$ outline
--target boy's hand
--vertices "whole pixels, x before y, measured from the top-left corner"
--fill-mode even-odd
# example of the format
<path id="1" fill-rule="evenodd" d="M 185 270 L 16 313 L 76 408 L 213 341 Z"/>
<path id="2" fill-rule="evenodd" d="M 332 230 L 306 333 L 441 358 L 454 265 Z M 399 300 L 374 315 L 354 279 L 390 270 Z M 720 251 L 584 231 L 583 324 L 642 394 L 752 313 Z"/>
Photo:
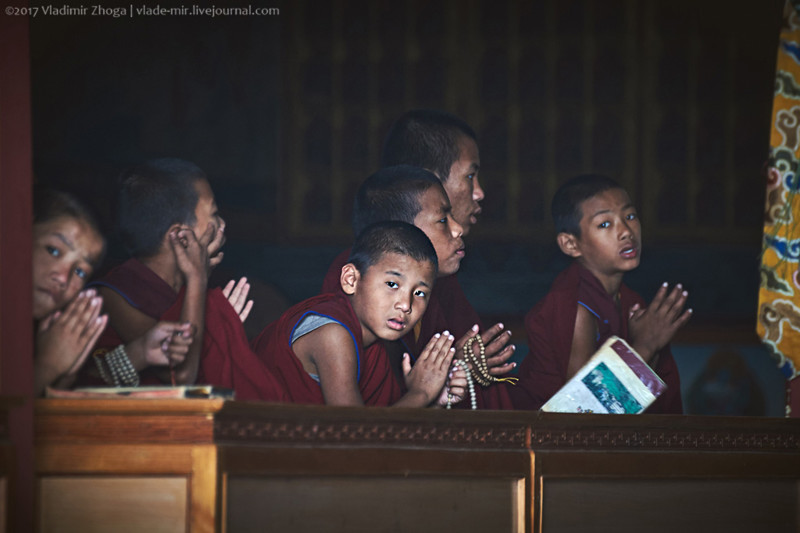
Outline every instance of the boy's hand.
<path id="1" fill-rule="evenodd" d="M 466 397 L 468 385 L 466 373 L 461 365 L 453 364 L 444 387 L 437 401 L 437 405 L 445 407 L 449 403 L 452 405 L 459 403 Z"/>
<path id="2" fill-rule="evenodd" d="M 639 353 L 646 362 L 650 363 L 657 352 L 667 345 L 678 330 L 688 321 L 692 314 L 692 309 L 683 310 L 689 293 L 683 289 L 681 284 L 677 284 L 668 295 L 668 286 L 665 282 L 657 292 L 653 300 L 647 308 L 641 308 L 637 303 L 629 311 L 629 335 L 632 347 Z"/>
<path id="3" fill-rule="evenodd" d="M 225 229 L 225 222 L 223 221 L 218 228 L 216 228 L 212 237 L 207 247 L 209 258 L 210 268 L 213 268 L 222 262 L 224 253 L 220 251 L 226 242 L 226 238 L 224 233 Z"/>
<path id="4" fill-rule="evenodd" d="M 242 277 L 237 283 L 235 280 L 230 280 L 222 291 L 224 295 L 229 301 L 242 322 L 246 320 L 253 306 L 253 300 L 247 300 L 250 288 L 249 284 L 246 277 Z"/>
<path id="5" fill-rule="evenodd" d="M 498 323 L 480 335 L 485 347 L 484 351 L 490 375 L 495 376 L 501 376 L 507 373 L 516 367 L 516 363 L 507 363 L 508 359 L 514 354 L 515 348 L 514 344 L 508 344 L 512 335 L 510 331 L 503 331 L 504 327 L 503 323 Z M 463 347 L 469 338 L 474 337 L 479 331 L 479 327 L 477 324 L 461 338 L 457 341 L 456 346 L 457 358 L 463 359 Z"/>
<path id="6" fill-rule="evenodd" d="M 159 322 L 144 335 L 141 339 L 144 358 L 148 366 L 175 366 L 181 364 L 184 360 L 193 340 L 194 328 L 191 323 Z"/>
<path id="7" fill-rule="evenodd" d="M 205 233 L 198 239 L 190 228 L 184 228 L 174 231 L 169 234 L 171 246 L 176 258 L 178 267 L 187 280 L 196 279 L 202 281 L 204 286 L 207 280 L 210 267 L 208 249 L 208 244 L 216 231 L 214 225 L 209 225 Z"/>
<path id="8" fill-rule="evenodd" d="M 452 345 L 455 338 L 446 331 L 441 334 L 437 334 L 430 340 L 412 368 L 408 354 L 404 354 L 402 363 L 405 380 L 410 395 L 418 395 L 424 399 L 424 404 L 428 405 L 440 395 L 448 375 L 455 351 Z"/>
<path id="9" fill-rule="evenodd" d="M 41 392 L 45 387 L 58 381 L 58 387 L 69 386 L 88 356 L 105 327 L 107 322 L 107 315 L 99 315 L 102 305 L 102 298 L 97 296 L 93 288 L 80 293 L 64 310 L 53 313 L 40 323 L 36 337 L 36 353 L 35 366 L 37 394 Z"/>

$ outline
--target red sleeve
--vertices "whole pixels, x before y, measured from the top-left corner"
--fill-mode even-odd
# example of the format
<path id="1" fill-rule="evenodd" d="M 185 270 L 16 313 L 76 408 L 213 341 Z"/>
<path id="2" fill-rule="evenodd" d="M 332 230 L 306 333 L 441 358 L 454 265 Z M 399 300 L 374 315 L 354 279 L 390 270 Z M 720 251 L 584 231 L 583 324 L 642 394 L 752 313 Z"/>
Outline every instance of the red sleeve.
<path id="1" fill-rule="evenodd" d="M 522 362 L 518 373 L 519 383 L 509 391 L 515 408 L 537 410 L 565 384 L 577 310 L 577 295 L 578 287 L 577 270 L 570 268 L 560 274 L 552 284 L 550 292 L 525 316 L 525 327 L 528 340 L 529 352 Z"/>
<path id="2" fill-rule="evenodd" d="M 654 369 L 667 386 L 667 390 L 646 410 L 647 414 L 683 414 L 682 398 L 679 372 L 669 345 L 660 351 L 658 363 Z"/>
<path id="3" fill-rule="evenodd" d="M 287 396 L 283 388 L 273 374 L 250 347 L 241 320 L 219 288 L 207 292 L 205 327 L 202 355 L 198 383 L 205 383 L 234 389 L 237 400 L 259 400 L 277 402 L 287 401 Z"/>

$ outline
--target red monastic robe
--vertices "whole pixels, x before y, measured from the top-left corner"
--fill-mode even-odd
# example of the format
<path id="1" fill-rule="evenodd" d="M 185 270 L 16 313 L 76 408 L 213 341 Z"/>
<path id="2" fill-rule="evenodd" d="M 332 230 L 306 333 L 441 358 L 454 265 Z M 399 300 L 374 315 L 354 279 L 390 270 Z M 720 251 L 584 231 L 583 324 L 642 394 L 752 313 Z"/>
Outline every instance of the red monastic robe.
<path id="1" fill-rule="evenodd" d="M 346 295 L 341 291 L 337 293 L 322 294 L 299 303 L 289 309 L 275 322 L 267 326 L 253 342 L 253 349 L 279 381 L 291 402 L 305 404 L 325 404 L 320 384 L 307 373 L 300 360 L 296 357 L 290 344 L 293 332 L 306 315 L 313 314 L 329 317 L 349 331 L 356 349 L 358 385 L 364 404 L 371 406 L 390 406 L 402 397 L 403 391 L 392 371 L 382 343 L 377 341 L 367 348 L 363 348 L 361 325 Z"/>
<path id="2" fill-rule="evenodd" d="M 516 409 L 538 409 L 566 383 L 568 366 L 578 305 L 583 305 L 597 317 L 599 333 L 596 344 L 597 349 L 611 336 L 615 335 L 628 340 L 628 312 L 634 304 L 646 305 L 643 299 L 635 292 L 623 284 L 620 288 L 620 304 L 619 309 L 613 298 L 607 294 L 600 282 L 592 273 L 575 261 L 555 279 L 548 294 L 528 312 L 524 320 L 530 351 L 520 366 L 518 385 L 510 392 Z M 668 345 L 659 352 L 657 364 L 654 369 L 669 388 L 648 408 L 647 413 L 682 414 L 682 405 L 679 373 Z"/>
<path id="3" fill-rule="evenodd" d="M 418 357 L 433 335 L 447 330 L 458 340 L 476 324 L 484 331 L 480 318 L 464 294 L 457 277 L 453 274 L 436 280 L 426 311 L 420 322 L 418 338 L 412 330 L 402 338 L 402 342 L 413 359 Z M 479 409 L 512 409 L 513 405 L 507 391 L 509 385 L 502 383 L 496 383 L 487 388 L 482 388 L 476 384 L 476 398 Z M 334 259 L 323 281 L 322 292 L 341 293 L 340 277 L 341 269 L 347 262 L 351 249 L 347 249 Z M 468 398 L 455 406 L 462 409 L 470 407 Z"/>
<path id="4" fill-rule="evenodd" d="M 287 401 L 287 396 L 269 370 L 250 348 L 241 320 L 220 289 L 207 290 L 202 354 L 196 383 L 213 385 L 234 389 L 237 400 Z M 92 283 L 93 286 L 108 287 L 124 297 L 128 303 L 141 312 L 159 321 L 179 322 L 183 303 L 184 291 L 177 293 L 162 279 L 137 259 L 130 259 L 112 270 L 100 280 Z M 97 343 L 97 348 L 113 348 L 123 343 L 117 332 L 109 325 Z M 141 384 L 160 384 L 154 368 L 148 368 L 139 373 Z"/>

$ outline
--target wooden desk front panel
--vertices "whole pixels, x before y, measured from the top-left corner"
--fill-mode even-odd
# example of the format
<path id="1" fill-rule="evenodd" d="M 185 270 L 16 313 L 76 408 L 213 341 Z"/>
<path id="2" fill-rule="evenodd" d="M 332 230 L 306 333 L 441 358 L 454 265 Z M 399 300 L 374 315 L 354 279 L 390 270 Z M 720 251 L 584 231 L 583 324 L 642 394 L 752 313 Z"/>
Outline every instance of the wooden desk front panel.
<path id="1" fill-rule="evenodd" d="M 524 530 L 524 479 L 485 477 L 461 477 L 453 475 L 439 477 L 358 476 L 228 477 L 227 509 L 227 532 L 266 531 L 369 533 L 377 531 L 406 531 L 440 533 L 444 531 L 477 532 L 507 532 L 520 533 Z"/>
<path id="2" fill-rule="evenodd" d="M 414 531 L 421 532 L 459 531 L 464 532 L 521 532 L 529 529 L 530 469 L 530 454 L 487 451 L 372 449 L 316 449 L 308 447 L 264 450 L 256 448 L 225 447 L 221 452 L 220 465 L 223 475 L 224 521 L 229 532 L 259 531 L 326 532 Z"/>
<path id="3" fill-rule="evenodd" d="M 44 532 L 91 532 L 122 531 L 154 533 L 159 532 L 216 532 L 217 483 L 216 446 L 206 444 L 111 444 L 85 443 L 40 444 L 37 448 L 37 470 L 38 530 Z"/>
<path id="4" fill-rule="evenodd" d="M 43 476 L 38 481 L 39 503 L 39 530 L 43 532 L 82 533 L 126 532 L 135 533 L 170 533 L 187 531 L 187 514 L 189 486 L 187 476 L 136 476 L 88 475 L 84 476 Z"/>
<path id="5" fill-rule="evenodd" d="M 540 500 L 538 528 L 544 533 L 613 532 L 659 532 L 705 533 L 709 531 L 786 533 L 800 531 L 800 458 L 797 454 L 678 452 L 673 451 L 625 452 L 606 451 L 566 453 L 550 451 L 538 453 L 535 460 Z"/>

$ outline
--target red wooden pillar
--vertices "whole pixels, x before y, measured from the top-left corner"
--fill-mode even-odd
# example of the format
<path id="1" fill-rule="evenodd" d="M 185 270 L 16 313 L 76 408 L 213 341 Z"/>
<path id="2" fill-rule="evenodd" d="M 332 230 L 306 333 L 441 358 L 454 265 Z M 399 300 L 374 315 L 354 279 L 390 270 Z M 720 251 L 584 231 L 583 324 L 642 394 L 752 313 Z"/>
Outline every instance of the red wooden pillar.
<path id="1" fill-rule="evenodd" d="M 16 471 L 11 474 L 8 532 L 33 531 L 34 486 L 33 435 L 33 366 L 31 237 L 32 157 L 29 28 L 27 17 L 7 15 L 4 11 L 0 16 L 0 395 L 22 398 L 24 405 L 11 409 L 10 426 L 11 438 L 16 451 Z"/>
<path id="2" fill-rule="evenodd" d="M 786 395 L 787 417 L 800 418 L 800 378 L 795 378 L 786 382 L 787 390 Z"/>

